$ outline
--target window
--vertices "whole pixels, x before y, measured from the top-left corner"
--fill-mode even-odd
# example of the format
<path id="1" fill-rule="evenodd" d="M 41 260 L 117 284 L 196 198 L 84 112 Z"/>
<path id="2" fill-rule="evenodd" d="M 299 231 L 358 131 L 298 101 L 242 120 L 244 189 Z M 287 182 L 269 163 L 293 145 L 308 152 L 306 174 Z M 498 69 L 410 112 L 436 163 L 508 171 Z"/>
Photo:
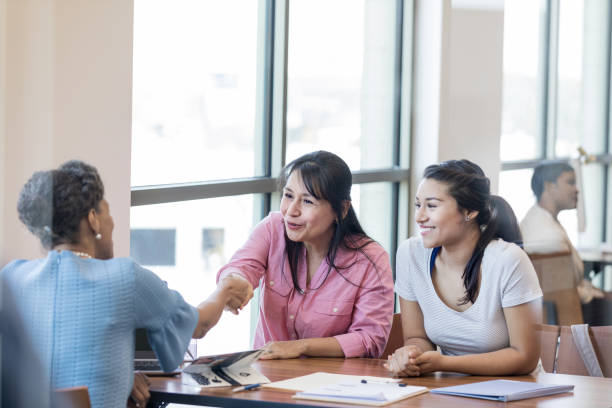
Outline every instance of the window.
<path id="1" fill-rule="evenodd" d="M 544 146 L 541 139 L 542 118 L 545 107 L 542 103 L 544 96 L 545 89 L 542 85 L 544 72 L 543 46 L 542 41 L 536 41 L 544 35 L 545 19 L 545 1 L 523 0 L 505 1 L 504 10 L 505 15 L 504 28 L 503 73 L 503 100 L 502 131 L 500 143 L 501 157 L 502 161 L 530 159 L 536 159 L 542 156 Z"/>
<path id="2" fill-rule="evenodd" d="M 183 0 L 140 0 L 135 2 L 133 97 L 132 185 L 138 186 L 257 176 L 254 162 L 256 87 L 257 16 L 258 2 L 251 0 L 223 0 L 219 1 Z"/>
<path id="3" fill-rule="evenodd" d="M 275 178 L 285 164 L 305 153 L 317 150 L 329 150 L 341 156 L 353 170 L 353 202 L 363 227 L 394 256 L 399 234 L 405 234 L 409 223 L 398 211 L 400 201 L 407 202 L 407 183 L 409 179 L 407 117 L 400 117 L 400 112 L 408 112 L 411 45 L 412 1 L 373 2 L 365 0 L 177 0 L 135 0 L 132 177 L 132 201 L 131 222 L 134 254 L 147 248 L 147 237 L 138 231 L 175 230 L 175 263 L 146 265 L 194 305 L 214 291 L 216 272 L 246 240 L 255 224 L 280 204 Z M 225 316 L 207 337 L 198 342 L 198 351 L 206 355 L 250 348 L 249 334 L 257 320 L 257 295 L 252 305 L 238 316 Z"/>
<path id="4" fill-rule="evenodd" d="M 130 232 L 130 256 L 137 262 L 142 265 L 148 265 L 171 266 L 175 265 L 176 233 L 176 229 L 138 229 L 132 228 Z"/>
<path id="5" fill-rule="evenodd" d="M 221 197 L 202 200 L 193 200 L 131 207 L 131 255 L 138 262 L 159 256 L 159 250 L 165 250 L 161 245 L 147 246 L 152 242 L 146 238 L 159 237 L 158 231 L 172 231 L 175 239 L 176 260 L 172 264 L 140 262 L 166 282 L 170 288 L 179 291 L 186 301 L 196 306 L 216 289 L 216 273 L 244 242 L 253 226 L 253 202 L 262 198 L 253 194 L 228 197 Z M 222 319 L 219 328 L 215 328 L 213 333 L 226 331 L 227 336 L 217 334 L 208 336 L 198 341 L 197 348 L 205 354 L 234 350 L 248 349 L 250 346 L 248 333 L 250 314 L 248 307 L 238 316 L 233 316 Z M 228 333 L 239 333 L 246 328 L 244 336 L 230 335 Z M 146 226 L 148 235 L 141 233 Z"/>
<path id="6" fill-rule="evenodd" d="M 393 23 L 396 5 L 392 1 L 374 3 L 363 0 L 291 0 L 290 5 L 289 24 L 287 120 L 287 160 L 289 161 L 314 150 L 327 150 L 342 156 L 352 170 L 393 166 L 393 107 L 396 29 Z M 318 29 L 313 30 L 313 21 Z"/>
<path id="7" fill-rule="evenodd" d="M 569 160 L 578 156 L 577 148 L 581 147 L 594 156 L 581 163 L 582 183 L 580 187 L 585 202 L 586 232 L 578 234 L 576 211 L 560 212 L 559 218 L 576 246 L 586 247 L 599 245 L 609 234 L 608 196 L 609 164 L 612 158 L 609 149 L 610 106 L 610 3 L 605 0 L 560 0 L 538 1 L 517 0 L 505 3 L 504 62 L 504 99 L 501 149 L 502 169 L 500 180 L 500 194 L 509 200 L 520 220 L 535 199 L 530 190 L 530 180 L 533 167 L 546 160 Z"/>

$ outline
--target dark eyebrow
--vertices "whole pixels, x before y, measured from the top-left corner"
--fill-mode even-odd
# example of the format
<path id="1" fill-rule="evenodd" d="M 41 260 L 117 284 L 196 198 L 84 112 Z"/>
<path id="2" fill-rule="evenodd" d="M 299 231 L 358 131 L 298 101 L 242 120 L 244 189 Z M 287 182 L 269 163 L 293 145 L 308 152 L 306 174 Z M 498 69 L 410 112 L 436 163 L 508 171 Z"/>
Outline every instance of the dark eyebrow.
<path id="1" fill-rule="evenodd" d="M 443 200 L 436 197 L 426 197 L 424 201 L 431 201 L 433 200 L 442 202 Z"/>
<path id="2" fill-rule="evenodd" d="M 301 195 L 305 197 L 310 197 L 314 199 L 316 199 L 317 198 L 313 196 L 308 192 L 305 193 Z M 295 194 L 292 189 L 286 186 L 283 189 Z"/>

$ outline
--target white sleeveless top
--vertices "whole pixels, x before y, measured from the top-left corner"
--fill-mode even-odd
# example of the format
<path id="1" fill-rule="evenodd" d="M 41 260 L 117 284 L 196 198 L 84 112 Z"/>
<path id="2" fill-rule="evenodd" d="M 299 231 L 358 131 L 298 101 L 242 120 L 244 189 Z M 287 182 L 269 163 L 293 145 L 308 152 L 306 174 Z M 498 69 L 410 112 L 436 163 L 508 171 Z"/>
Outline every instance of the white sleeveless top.
<path id="1" fill-rule="evenodd" d="M 485 250 L 482 262 L 482 270 L 479 294 L 474 304 L 462 312 L 451 309 L 439 298 L 434 288 L 431 276 L 430 266 L 433 249 L 423 247 L 420 237 L 412 237 L 398 248 L 396 266 L 397 273 L 395 291 L 405 300 L 418 302 L 423 314 L 425 330 L 430 341 L 439 346 L 444 355 L 457 355 L 482 353 L 500 350 L 509 346 L 509 334 L 502 308 L 514 306 L 529 302 L 542 296 L 536 273 L 526 253 L 518 246 L 500 239 L 491 241 Z"/>

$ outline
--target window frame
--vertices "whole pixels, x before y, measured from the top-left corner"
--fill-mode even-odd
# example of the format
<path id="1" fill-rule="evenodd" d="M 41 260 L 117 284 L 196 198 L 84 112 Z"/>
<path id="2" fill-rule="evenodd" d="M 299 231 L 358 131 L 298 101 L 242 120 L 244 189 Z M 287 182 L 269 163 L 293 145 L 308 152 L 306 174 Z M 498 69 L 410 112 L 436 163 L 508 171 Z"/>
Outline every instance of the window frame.
<path id="1" fill-rule="evenodd" d="M 258 31 L 256 113 L 255 165 L 264 176 L 144 186 L 132 186 L 131 191 L 131 207 L 248 194 L 256 194 L 259 198 L 254 199 L 253 222 L 257 222 L 266 216 L 280 201 L 277 176 L 285 165 L 286 147 L 287 83 L 289 11 L 290 0 L 260 0 L 258 14 Z M 409 203 L 411 110 L 414 0 L 394 0 L 396 12 L 393 112 L 392 163 L 390 167 L 353 171 L 353 184 L 388 182 L 392 184 L 390 217 L 391 231 L 389 254 L 395 279 L 395 253 L 400 242 L 408 236 L 409 226 L 408 210 L 399 211 Z M 257 295 L 252 310 L 251 338 L 258 314 Z"/>
<path id="2" fill-rule="evenodd" d="M 572 158 L 555 156 L 555 148 L 557 133 L 556 125 L 558 80 L 557 75 L 558 69 L 560 0 L 545 0 L 545 17 L 544 32 L 542 38 L 542 56 L 544 76 L 541 85 L 542 89 L 542 112 L 540 132 L 537 136 L 542 147 L 540 157 L 536 159 L 501 161 L 501 172 L 506 171 L 534 168 L 542 163 L 563 161 L 569 163 Z M 581 158 L 583 163 L 602 165 L 604 172 L 602 190 L 604 200 L 600 217 L 603 226 L 602 231 L 601 241 L 605 242 L 612 231 L 612 225 L 608 226 L 608 208 L 610 200 L 609 194 L 612 193 L 608 187 L 612 161 L 612 152 L 610 148 L 611 128 L 610 118 L 612 114 L 611 96 L 612 52 L 612 6 L 609 6 L 607 19 L 608 23 L 608 35 L 606 49 L 607 73 L 605 87 L 606 92 L 605 103 L 605 111 L 609 113 L 605 118 L 603 138 L 604 138 L 604 153 Z"/>

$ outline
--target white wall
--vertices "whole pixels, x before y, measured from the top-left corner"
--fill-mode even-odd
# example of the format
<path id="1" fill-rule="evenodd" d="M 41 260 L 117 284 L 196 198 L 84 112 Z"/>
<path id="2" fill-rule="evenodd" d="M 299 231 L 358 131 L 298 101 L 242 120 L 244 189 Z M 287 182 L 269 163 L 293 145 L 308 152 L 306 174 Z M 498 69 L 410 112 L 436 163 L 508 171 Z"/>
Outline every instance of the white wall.
<path id="1" fill-rule="evenodd" d="M 411 163 L 411 197 L 414 195 L 424 169 L 428 165 L 451 159 L 468 159 L 480 165 L 491 180 L 492 192 L 496 192 L 501 165 L 499 148 L 500 144 L 502 97 L 503 11 L 498 2 L 495 8 L 490 3 L 474 1 L 468 3 L 448 0 L 415 0 L 415 30 L 413 87 L 413 113 Z"/>
<path id="2" fill-rule="evenodd" d="M 466 158 L 479 164 L 490 179 L 493 193 L 497 191 L 499 173 L 501 169 L 500 152 L 500 143 L 502 108 L 503 30 L 503 10 L 487 9 L 483 10 L 453 8 L 449 27 L 448 44 L 443 60 L 445 68 L 442 80 L 441 121 L 443 125 L 439 147 L 439 160 Z"/>
<path id="3" fill-rule="evenodd" d="M 129 255 L 129 232 L 132 53 L 133 0 L 110 0 L 89 2 L 20 0 L 6 2 L 6 24 L 2 25 L 6 42 L 6 55 L 1 65 L 6 72 L 5 114 L 6 126 L 3 181 L 2 200 L 5 207 L 0 215 L 2 247 L 0 265 L 14 258 L 33 258 L 43 254 L 40 245 L 17 220 L 16 201 L 21 187 L 35 170 L 52 168 L 70 159 L 80 159 L 97 166 L 105 183 L 106 193 L 116 225 L 114 235 L 116 256 Z"/>
<path id="4" fill-rule="evenodd" d="M 6 91 L 6 72 L 5 74 L 6 61 L 6 0 L 0 0 L 0 248 L 4 248 L 4 216 L 3 218 L 5 204 L 4 202 L 5 190 L 4 186 L 5 172 L 5 151 L 6 129 L 5 117 L 6 107 L 5 99 Z M 0 268 L 3 264 L 0 254 Z"/>

